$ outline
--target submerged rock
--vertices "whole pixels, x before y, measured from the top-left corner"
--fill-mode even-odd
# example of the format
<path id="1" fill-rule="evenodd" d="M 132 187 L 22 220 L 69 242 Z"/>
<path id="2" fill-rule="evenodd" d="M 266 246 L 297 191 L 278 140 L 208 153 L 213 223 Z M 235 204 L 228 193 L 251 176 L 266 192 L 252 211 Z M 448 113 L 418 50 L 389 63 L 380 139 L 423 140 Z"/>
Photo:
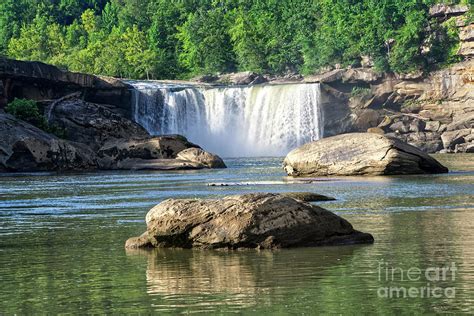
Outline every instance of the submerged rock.
<path id="1" fill-rule="evenodd" d="M 155 247 L 204 248 L 267 248 L 294 247 L 367 243 L 373 243 L 373 237 L 369 234 L 356 231 L 349 222 L 329 211 L 314 205 L 289 197 L 278 194 L 259 193 L 231 196 L 220 199 L 169 199 L 152 208 L 146 216 L 147 231 L 139 237 L 130 238 L 126 243 L 127 248 Z"/>
<path id="2" fill-rule="evenodd" d="M 280 195 L 292 198 L 306 202 L 329 201 L 333 201 L 336 200 L 335 198 L 315 193 L 309 192 L 284 192 L 286 193 L 281 193 Z"/>
<path id="3" fill-rule="evenodd" d="M 430 173 L 445 173 L 449 170 L 424 152 L 397 139 L 371 133 L 353 133 L 330 137 L 306 144 L 290 152 L 284 160 L 284 168 L 290 176 L 367 175 L 425 174 Z"/>

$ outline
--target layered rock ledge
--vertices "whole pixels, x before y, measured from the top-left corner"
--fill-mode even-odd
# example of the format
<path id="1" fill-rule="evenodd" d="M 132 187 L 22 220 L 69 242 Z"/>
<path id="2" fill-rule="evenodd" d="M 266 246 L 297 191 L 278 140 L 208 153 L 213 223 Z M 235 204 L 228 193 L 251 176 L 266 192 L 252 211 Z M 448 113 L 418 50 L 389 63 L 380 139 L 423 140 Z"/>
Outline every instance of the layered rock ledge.
<path id="1" fill-rule="evenodd" d="M 448 172 L 447 168 L 443 166 L 436 160 L 420 150 L 397 139 L 373 133 L 351 133 L 326 138 L 306 144 L 290 152 L 284 160 L 284 168 L 289 176 L 328 176 L 339 175 L 343 176 L 358 175 L 382 175 L 415 174 L 444 173 Z"/>
<path id="2" fill-rule="evenodd" d="M 219 199 L 168 199 L 151 209 L 146 216 L 147 231 L 139 237 L 134 237 L 127 240 L 126 248 L 168 247 L 189 248 L 225 248 L 229 249 L 248 248 L 260 248 L 264 249 L 332 245 L 343 245 L 375 242 L 372 235 L 355 230 L 349 222 L 335 214 L 320 207 L 289 197 L 277 194 L 258 193 L 223 197 Z"/>
<path id="3" fill-rule="evenodd" d="M 77 91 L 81 91 L 83 95 L 84 100 L 97 103 L 109 104 L 121 109 L 130 115 L 131 106 L 130 102 L 131 98 L 131 86 L 121 80 L 115 78 L 72 72 L 60 69 L 57 67 L 40 62 L 30 61 L 21 61 L 0 57 L 0 108 L 4 107 L 7 103 L 15 98 L 22 98 L 36 100 L 52 100 L 60 98 Z"/>

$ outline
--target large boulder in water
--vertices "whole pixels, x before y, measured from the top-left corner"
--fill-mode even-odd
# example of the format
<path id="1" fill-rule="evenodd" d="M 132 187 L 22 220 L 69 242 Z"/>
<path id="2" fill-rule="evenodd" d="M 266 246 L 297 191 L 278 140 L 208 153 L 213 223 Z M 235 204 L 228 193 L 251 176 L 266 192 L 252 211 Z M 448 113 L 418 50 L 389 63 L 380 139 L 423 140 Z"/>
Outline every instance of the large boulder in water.
<path id="1" fill-rule="evenodd" d="M 152 208 L 146 216 L 147 230 L 142 236 L 131 238 L 126 242 L 126 248 L 155 247 L 174 247 L 189 248 L 193 247 L 208 248 L 270 248 L 310 246 L 352 244 L 361 243 L 373 243 L 373 237 L 369 234 L 356 231 L 349 222 L 329 211 L 314 205 L 292 198 L 277 194 L 260 193 L 231 196 L 220 199 L 169 199 Z"/>
<path id="2" fill-rule="evenodd" d="M 96 168 L 96 157 L 94 152 L 88 147 L 82 144 L 70 142 L 60 139 L 10 115 L 0 113 L 0 171 L 36 171 L 59 170 L 72 170 Z"/>
<path id="3" fill-rule="evenodd" d="M 350 134 L 344 134 L 326 138 L 306 144 L 290 152 L 284 160 L 284 168 L 289 176 L 322 176 L 341 175 L 345 176 L 352 175 L 386 175 L 409 174 L 445 173 L 449 170 L 427 154 L 414 147 L 396 139 L 372 133 L 354 133 Z"/>

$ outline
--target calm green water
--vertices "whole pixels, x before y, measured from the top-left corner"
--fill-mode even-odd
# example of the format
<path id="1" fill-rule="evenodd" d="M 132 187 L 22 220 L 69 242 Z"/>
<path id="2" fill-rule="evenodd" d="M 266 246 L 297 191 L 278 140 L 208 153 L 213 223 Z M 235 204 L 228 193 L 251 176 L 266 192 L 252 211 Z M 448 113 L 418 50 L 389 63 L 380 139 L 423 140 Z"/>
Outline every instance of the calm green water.
<path id="1" fill-rule="evenodd" d="M 282 159 L 227 159 L 228 169 L 192 172 L 112 172 L 69 174 L 0 175 L 0 314 L 51 313 L 75 313 L 226 312 L 267 314 L 362 313 L 393 313 L 474 312 L 474 156 L 470 155 L 437 156 L 454 170 L 447 175 L 390 177 L 321 179 L 312 183 L 293 183 L 285 177 L 280 167 Z M 126 252 L 123 246 L 127 238 L 142 233 L 145 229 L 144 216 L 150 208 L 166 198 L 211 197 L 256 191 L 261 192 L 311 191 L 336 197 L 337 201 L 319 203 L 352 222 L 356 228 L 373 234 L 376 240 L 374 245 L 266 251 L 237 251 L 162 250 Z M 435 298 L 420 294 L 403 297 L 384 295 L 394 287 L 423 291 L 421 287 L 431 287 L 429 293 L 442 296 Z M 435 269 L 448 266 L 457 269 L 448 271 L 437 279 Z M 410 281 L 406 274 L 409 268 L 419 269 L 423 275 L 411 275 Z M 207 183 L 249 184 L 212 187 Z"/>

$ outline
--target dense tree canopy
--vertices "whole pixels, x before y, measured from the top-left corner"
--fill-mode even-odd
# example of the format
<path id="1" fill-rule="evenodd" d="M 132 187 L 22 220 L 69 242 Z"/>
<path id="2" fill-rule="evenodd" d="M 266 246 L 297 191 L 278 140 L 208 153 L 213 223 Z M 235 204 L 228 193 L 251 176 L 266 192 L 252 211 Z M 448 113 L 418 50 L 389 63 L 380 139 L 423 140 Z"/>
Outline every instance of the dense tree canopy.
<path id="1" fill-rule="evenodd" d="M 455 31 L 449 23 L 434 30 L 428 14 L 429 6 L 440 1 L 432 0 L 167 0 L 0 0 L 0 54 L 18 59 L 43 61 L 76 71 L 132 78 L 185 78 L 193 75 L 243 70 L 276 73 L 294 72 L 311 73 L 332 64 L 357 65 L 363 56 L 370 57 L 378 70 L 405 72 L 426 68 L 430 65 L 448 63 L 456 60 L 453 53 L 457 44 Z M 452 3 L 472 3 L 474 0 L 442 1 Z M 428 45 L 433 48 L 424 52 L 423 47 Z"/>

